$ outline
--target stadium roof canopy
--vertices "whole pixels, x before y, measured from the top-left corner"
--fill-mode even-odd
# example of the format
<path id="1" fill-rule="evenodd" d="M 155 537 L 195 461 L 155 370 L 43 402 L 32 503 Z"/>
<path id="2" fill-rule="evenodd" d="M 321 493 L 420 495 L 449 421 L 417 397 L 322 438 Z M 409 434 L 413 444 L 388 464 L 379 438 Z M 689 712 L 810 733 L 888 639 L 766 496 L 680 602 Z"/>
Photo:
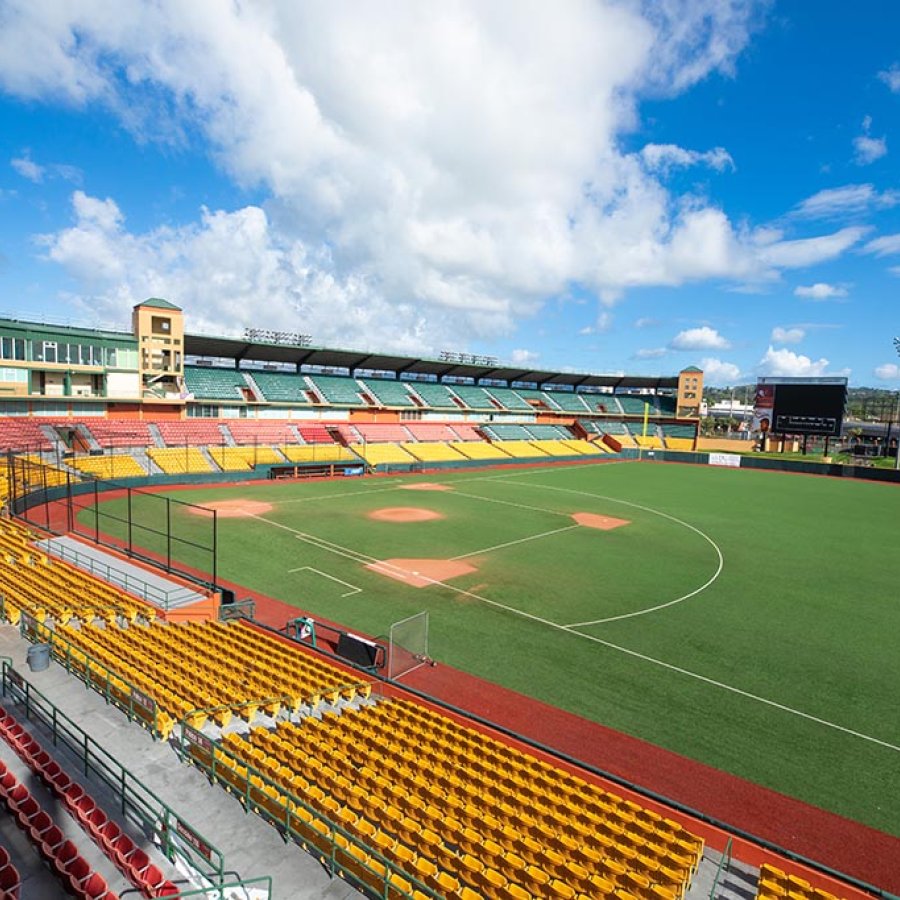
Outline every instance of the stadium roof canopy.
<path id="1" fill-rule="evenodd" d="M 184 352 L 186 356 L 202 358 L 221 358 L 241 362 L 290 364 L 298 367 L 303 365 L 332 369 L 385 371 L 403 375 L 431 376 L 441 380 L 448 378 L 467 378 L 477 382 L 488 379 L 510 383 L 515 382 L 531 383 L 544 387 L 597 387 L 617 389 L 630 388 L 660 389 L 677 387 L 677 376 L 660 377 L 632 376 L 617 374 L 583 374 L 517 367 L 491 360 L 482 362 L 460 362 L 359 351 L 307 347 L 290 344 L 257 342 L 240 339 L 186 334 L 184 338 Z"/>

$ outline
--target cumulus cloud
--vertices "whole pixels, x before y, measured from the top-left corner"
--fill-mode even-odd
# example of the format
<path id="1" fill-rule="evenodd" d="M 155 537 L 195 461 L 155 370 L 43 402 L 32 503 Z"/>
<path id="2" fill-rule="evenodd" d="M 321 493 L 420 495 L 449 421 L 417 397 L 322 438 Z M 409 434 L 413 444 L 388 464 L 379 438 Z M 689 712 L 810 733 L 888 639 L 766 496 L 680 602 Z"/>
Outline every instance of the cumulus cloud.
<path id="1" fill-rule="evenodd" d="M 872 120 L 870 116 L 866 116 L 862 122 L 863 133 L 853 139 L 854 153 L 854 161 L 858 166 L 867 165 L 881 158 L 887 154 L 887 143 L 885 137 L 873 138 L 870 134 Z"/>
<path id="2" fill-rule="evenodd" d="M 878 76 L 888 87 L 891 92 L 896 93 L 900 93 L 900 64 L 895 63 L 886 70 L 879 72 Z"/>
<path id="3" fill-rule="evenodd" d="M 834 285 L 822 282 L 818 282 L 807 286 L 797 286 L 794 291 L 795 296 L 813 300 L 820 301 L 846 297 L 848 292 L 846 287 L 839 285 Z"/>
<path id="4" fill-rule="evenodd" d="M 669 343 L 670 349 L 691 351 L 696 350 L 716 350 L 727 349 L 731 346 L 729 341 L 708 325 L 695 328 L 685 330 L 676 335 Z"/>
<path id="5" fill-rule="evenodd" d="M 631 287 L 677 285 L 708 279 L 767 279 L 786 269 L 832 259 L 861 238 L 852 228 L 795 241 L 749 231 L 706 200 L 674 194 L 640 154 L 621 152 L 622 137 L 634 131 L 641 100 L 676 95 L 716 71 L 728 72 L 757 25 L 758 5 L 717 0 L 624 4 L 461 0 L 435 10 L 413 2 L 271 4 L 119 0 L 113 16 L 107 3 L 60 4 L 46 0 L 8 0 L 0 33 L 0 88 L 15 97 L 107 108 L 140 140 L 204 141 L 219 168 L 237 184 L 257 190 L 267 199 L 259 208 L 201 210 L 194 221 L 143 233 L 129 230 L 122 215 L 110 225 L 77 210 L 75 224 L 44 239 L 48 254 L 79 280 L 75 291 L 119 316 L 124 303 L 162 290 L 136 281 L 154 279 L 193 316 L 236 328 L 264 314 L 272 323 L 290 321 L 307 332 L 361 343 L 396 329 L 399 342 L 434 340 L 446 327 L 453 342 L 509 334 L 547 299 L 577 286 L 610 304 Z M 659 163 L 730 166 L 726 152 L 661 149 L 647 153 Z M 213 268 L 205 247 L 229 253 Z M 350 311 L 340 330 L 331 303 Z M 142 270 L 117 262 L 138 258 Z"/>
<path id="6" fill-rule="evenodd" d="M 717 147 L 709 151 L 703 152 L 688 150 L 672 144 L 648 144 L 640 152 L 641 159 L 648 170 L 668 173 L 671 169 L 688 167 L 701 164 L 706 165 L 720 172 L 729 169 L 735 169 L 733 160 L 729 153 L 723 148 Z"/>
<path id="7" fill-rule="evenodd" d="M 704 373 L 704 383 L 719 387 L 732 385 L 738 382 L 741 376 L 740 368 L 736 365 L 713 357 L 701 359 L 700 366 Z"/>
<path id="8" fill-rule="evenodd" d="M 825 358 L 814 360 L 804 355 L 796 353 L 786 348 L 776 349 L 770 345 L 766 353 L 760 361 L 757 367 L 760 375 L 798 377 L 819 377 L 826 374 L 829 364 L 829 360 Z"/>
<path id="9" fill-rule="evenodd" d="M 874 239 L 868 242 L 865 246 L 861 248 L 863 252 L 871 253 L 877 256 L 882 256 L 900 253 L 900 233 L 896 234 L 886 235 Z"/>
<path id="10" fill-rule="evenodd" d="M 28 151 L 26 150 L 21 157 L 11 158 L 10 163 L 11 167 L 21 176 L 35 183 L 39 183 L 43 181 L 44 175 L 44 168 L 32 160 Z"/>
<path id="11" fill-rule="evenodd" d="M 887 381 L 900 380 L 900 365 L 893 363 L 886 363 L 875 368 L 874 373 L 879 380 Z"/>
<path id="12" fill-rule="evenodd" d="M 777 326 L 771 332 L 770 340 L 775 343 L 787 344 L 792 343 L 798 343 L 804 339 L 805 335 L 805 331 L 799 327 L 790 327 L 788 328 Z"/>
<path id="13" fill-rule="evenodd" d="M 796 216 L 807 218 L 831 218 L 863 213 L 873 210 L 889 208 L 900 204 L 900 192 L 893 190 L 878 192 L 872 183 L 847 185 L 837 188 L 825 189 L 803 200 L 792 212 Z"/>

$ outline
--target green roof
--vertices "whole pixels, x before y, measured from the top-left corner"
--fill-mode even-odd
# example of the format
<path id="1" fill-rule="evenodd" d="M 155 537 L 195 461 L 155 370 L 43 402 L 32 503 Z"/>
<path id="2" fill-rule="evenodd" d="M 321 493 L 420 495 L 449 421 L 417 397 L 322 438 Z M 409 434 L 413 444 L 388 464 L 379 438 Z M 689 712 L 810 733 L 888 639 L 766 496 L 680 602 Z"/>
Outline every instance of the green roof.
<path id="1" fill-rule="evenodd" d="M 144 306 L 149 307 L 181 311 L 181 308 L 166 300 L 161 298 L 148 298 L 148 299 L 136 305 L 136 307 Z"/>
<path id="2" fill-rule="evenodd" d="M 695 366 L 689 366 L 681 370 L 683 372 L 697 372 L 702 373 L 703 370 Z"/>

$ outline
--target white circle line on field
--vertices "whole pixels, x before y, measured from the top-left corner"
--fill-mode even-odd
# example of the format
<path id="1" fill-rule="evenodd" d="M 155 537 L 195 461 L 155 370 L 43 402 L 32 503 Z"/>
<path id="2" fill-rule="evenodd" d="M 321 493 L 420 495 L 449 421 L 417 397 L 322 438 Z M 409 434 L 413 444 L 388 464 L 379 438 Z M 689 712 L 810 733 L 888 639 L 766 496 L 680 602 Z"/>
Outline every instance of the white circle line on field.
<path id="1" fill-rule="evenodd" d="M 652 613 L 681 603 L 694 597 L 707 589 L 718 579 L 724 568 L 724 557 L 720 547 L 710 536 L 695 526 L 665 512 L 630 501 L 622 500 L 589 492 L 527 482 L 527 486 L 550 490 L 554 490 L 621 504 L 667 519 L 696 533 L 712 547 L 716 555 L 717 563 L 715 571 L 704 584 L 679 597 L 654 606 L 631 612 L 587 621 L 567 624 L 561 627 L 570 628 L 585 627 L 623 620 Z M 457 492 L 461 496 L 509 505 L 530 510 L 567 515 L 555 510 L 548 510 L 528 505 L 479 496 L 475 494 Z M 502 483 L 504 477 L 498 476 L 490 480 Z M 515 473 L 519 475 L 530 473 Z"/>

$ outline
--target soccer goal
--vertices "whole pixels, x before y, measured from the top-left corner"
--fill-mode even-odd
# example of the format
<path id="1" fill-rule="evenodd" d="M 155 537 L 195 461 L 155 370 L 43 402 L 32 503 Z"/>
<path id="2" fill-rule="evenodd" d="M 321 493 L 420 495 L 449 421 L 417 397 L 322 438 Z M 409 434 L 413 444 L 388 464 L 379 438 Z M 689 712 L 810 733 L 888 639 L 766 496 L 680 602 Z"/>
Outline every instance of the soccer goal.
<path id="1" fill-rule="evenodd" d="M 429 613 L 425 611 L 394 623 L 390 626 L 388 664 L 388 678 L 395 679 L 423 665 L 434 665 L 429 653 Z"/>

